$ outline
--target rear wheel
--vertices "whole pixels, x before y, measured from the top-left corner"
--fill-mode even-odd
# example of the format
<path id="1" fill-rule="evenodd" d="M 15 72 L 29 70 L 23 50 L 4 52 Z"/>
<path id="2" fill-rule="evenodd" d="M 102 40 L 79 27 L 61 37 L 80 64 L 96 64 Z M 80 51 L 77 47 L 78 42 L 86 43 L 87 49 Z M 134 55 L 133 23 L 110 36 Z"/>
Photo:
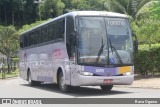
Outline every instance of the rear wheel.
<path id="1" fill-rule="evenodd" d="M 102 91 L 106 91 L 107 92 L 111 91 L 111 90 L 113 87 L 113 85 L 103 85 L 105 86 L 100 86 L 102 90 Z"/>
<path id="2" fill-rule="evenodd" d="M 41 82 L 37 81 L 33 81 L 31 75 L 30 71 L 29 73 L 28 71 L 28 82 L 30 86 L 37 86 L 41 84 Z"/>
<path id="3" fill-rule="evenodd" d="M 70 88 L 70 86 L 66 84 L 65 85 L 65 81 L 62 71 L 59 75 L 59 80 L 58 81 L 59 87 L 62 92 L 69 92 Z"/>

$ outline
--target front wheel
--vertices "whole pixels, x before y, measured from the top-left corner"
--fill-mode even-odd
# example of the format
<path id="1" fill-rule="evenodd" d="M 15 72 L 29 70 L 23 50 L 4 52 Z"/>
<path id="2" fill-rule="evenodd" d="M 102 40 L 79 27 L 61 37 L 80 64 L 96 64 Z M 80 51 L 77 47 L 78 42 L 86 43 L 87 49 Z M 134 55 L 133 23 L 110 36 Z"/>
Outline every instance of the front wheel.
<path id="1" fill-rule="evenodd" d="M 106 91 L 107 92 L 111 91 L 111 90 L 113 87 L 113 85 L 102 85 L 104 86 L 100 86 L 102 90 L 102 91 Z"/>
<path id="2" fill-rule="evenodd" d="M 59 82 L 58 80 L 59 84 L 58 82 L 59 86 L 59 87 L 62 92 L 69 92 L 70 87 L 68 87 L 70 86 L 65 84 L 65 81 L 62 71 L 59 76 Z"/>
<path id="3" fill-rule="evenodd" d="M 37 86 L 41 84 L 41 82 L 37 81 L 33 81 L 31 77 L 31 73 L 29 71 L 28 76 L 28 82 L 30 86 Z"/>

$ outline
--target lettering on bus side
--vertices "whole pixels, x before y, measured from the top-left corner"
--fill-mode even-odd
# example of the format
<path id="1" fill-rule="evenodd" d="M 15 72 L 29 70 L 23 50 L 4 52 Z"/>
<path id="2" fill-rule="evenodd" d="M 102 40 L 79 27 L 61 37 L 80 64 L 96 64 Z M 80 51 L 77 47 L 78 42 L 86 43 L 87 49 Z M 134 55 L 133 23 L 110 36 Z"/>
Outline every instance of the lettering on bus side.
<path id="1" fill-rule="evenodd" d="M 61 57 L 62 56 L 61 51 L 60 49 L 54 49 L 53 54 L 53 56 L 57 58 L 57 57 Z"/>

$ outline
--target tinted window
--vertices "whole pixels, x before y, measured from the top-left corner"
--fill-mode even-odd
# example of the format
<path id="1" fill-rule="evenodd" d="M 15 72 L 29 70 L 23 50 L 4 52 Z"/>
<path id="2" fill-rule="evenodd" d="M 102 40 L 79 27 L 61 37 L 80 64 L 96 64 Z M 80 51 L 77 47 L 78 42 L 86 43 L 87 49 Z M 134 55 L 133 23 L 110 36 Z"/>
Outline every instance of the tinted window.
<path id="1" fill-rule="evenodd" d="M 42 42 L 47 42 L 48 38 L 48 27 L 46 26 L 44 27 L 42 27 L 42 36 L 41 39 L 42 37 Z"/>
<path id="2" fill-rule="evenodd" d="M 65 30 L 65 19 L 60 19 L 60 20 L 53 22 L 52 22 L 37 29 L 27 33 L 22 36 L 21 36 L 20 40 L 21 39 L 20 43 L 21 47 L 26 47 L 35 45 L 40 44 L 46 42 L 47 42 L 61 38 L 64 38 Z"/>
<path id="3" fill-rule="evenodd" d="M 67 17 L 66 25 L 67 23 L 66 28 L 66 43 L 68 56 L 71 58 L 73 57 L 75 52 L 74 46 L 75 45 L 71 43 L 73 43 L 71 39 L 71 35 L 74 31 L 74 21 L 72 16 L 71 16 Z"/>
<path id="4" fill-rule="evenodd" d="M 67 16 L 67 20 L 66 24 L 67 22 L 66 29 L 66 38 L 68 44 L 70 41 L 70 36 L 71 34 L 74 30 L 74 22 L 73 17 L 69 16 L 68 18 Z"/>
<path id="5" fill-rule="evenodd" d="M 23 48 L 24 46 L 24 35 L 21 35 L 20 40 L 20 47 Z"/>

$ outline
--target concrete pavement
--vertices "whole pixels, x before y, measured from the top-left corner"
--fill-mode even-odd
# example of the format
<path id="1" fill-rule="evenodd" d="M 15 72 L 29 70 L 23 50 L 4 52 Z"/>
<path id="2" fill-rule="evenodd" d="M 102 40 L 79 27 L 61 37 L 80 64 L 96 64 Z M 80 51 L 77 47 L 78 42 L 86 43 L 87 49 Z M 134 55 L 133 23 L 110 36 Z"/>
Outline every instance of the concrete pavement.
<path id="1" fill-rule="evenodd" d="M 160 89 L 160 77 L 144 77 L 146 78 L 142 77 L 135 77 L 135 79 L 132 85 L 125 85 L 127 86 L 123 85 L 117 87 L 124 87 L 139 88 L 143 88 L 156 89 Z"/>
<path id="2" fill-rule="evenodd" d="M 156 89 L 160 89 L 160 77 L 155 77 L 145 78 L 139 77 L 135 77 L 135 79 L 132 85 L 120 85 L 116 87 L 124 87 L 139 88 L 150 88 L 153 89 L 151 88 Z M 15 79 L 20 77 L 14 77 L 12 78 L 7 78 L 6 80 Z M 4 80 L 1 81 L 1 78 L 0 80 L 2 83 L 2 81 L 6 81 Z"/>

